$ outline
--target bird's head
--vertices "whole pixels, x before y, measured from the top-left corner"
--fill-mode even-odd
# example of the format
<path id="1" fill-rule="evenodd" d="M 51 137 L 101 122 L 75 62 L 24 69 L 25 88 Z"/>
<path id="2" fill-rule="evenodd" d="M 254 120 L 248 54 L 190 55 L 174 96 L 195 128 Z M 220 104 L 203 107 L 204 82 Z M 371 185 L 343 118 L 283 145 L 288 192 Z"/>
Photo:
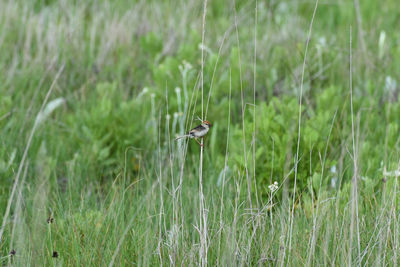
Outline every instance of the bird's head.
<path id="1" fill-rule="evenodd" d="M 205 126 L 206 125 L 211 128 L 212 126 L 212 124 L 208 121 L 207 120 L 202 122 Z"/>

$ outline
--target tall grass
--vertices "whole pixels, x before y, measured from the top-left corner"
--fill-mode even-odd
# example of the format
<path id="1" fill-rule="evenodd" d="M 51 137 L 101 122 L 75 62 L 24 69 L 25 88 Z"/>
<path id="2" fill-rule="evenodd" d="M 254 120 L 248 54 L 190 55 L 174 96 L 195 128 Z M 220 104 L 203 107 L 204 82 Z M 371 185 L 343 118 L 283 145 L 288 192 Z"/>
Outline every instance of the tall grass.
<path id="1" fill-rule="evenodd" d="M 0 230 L 0 260 L 5 265 L 138 266 L 171 265 L 234 266 L 397 265 L 399 244 L 398 188 L 399 160 L 398 114 L 400 107 L 398 96 L 398 38 L 391 33 L 397 24 L 396 1 L 382 2 L 382 10 L 389 11 L 383 19 L 374 1 L 332 3 L 292 1 L 180 1 L 169 3 L 162 1 L 38 1 L 4 1 L 0 3 L 0 48 L 8 53 L 0 54 L 0 136 L 0 172 L 2 223 Z M 214 126 L 199 146 L 194 140 L 173 141 L 175 136 L 183 134 L 197 124 L 198 117 L 212 121 Z M 349 39 L 348 28 L 355 24 L 358 40 Z"/>

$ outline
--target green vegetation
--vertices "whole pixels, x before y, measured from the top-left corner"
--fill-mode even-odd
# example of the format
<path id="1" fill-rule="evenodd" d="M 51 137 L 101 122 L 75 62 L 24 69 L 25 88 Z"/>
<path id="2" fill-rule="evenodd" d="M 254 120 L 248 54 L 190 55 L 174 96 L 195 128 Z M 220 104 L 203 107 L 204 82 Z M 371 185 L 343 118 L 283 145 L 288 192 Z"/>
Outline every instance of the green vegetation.
<path id="1" fill-rule="evenodd" d="M 0 2 L 0 203 L 1 210 L 0 253 L 1 264 L 15 266 L 148 266 L 167 265 L 190 266 L 204 265 L 217 266 L 253 265 L 270 266 L 354 266 L 358 265 L 397 266 L 400 246 L 398 178 L 400 174 L 399 101 L 400 46 L 398 1 L 319 1 L 314 18 L 315 1 L 207 1 L 118 0 L 56 1 L 51 0 L 17 1 L 5 0 Z M 193 140 L 174 141 L 175 137 L 184 133 L 199 123 L 197 117 L 206 118 L 214 124 L 204 141 L 204 150 Z"/>

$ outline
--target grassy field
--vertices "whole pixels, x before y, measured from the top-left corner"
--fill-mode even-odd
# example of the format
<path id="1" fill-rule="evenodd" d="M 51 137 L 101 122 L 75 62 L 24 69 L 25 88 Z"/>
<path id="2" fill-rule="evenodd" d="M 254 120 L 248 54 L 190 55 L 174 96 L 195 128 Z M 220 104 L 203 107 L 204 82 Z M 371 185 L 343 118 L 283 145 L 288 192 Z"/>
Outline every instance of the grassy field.
<path id="1" fill-rule="evenodd" d="M 85 1 L 61 0 L 0 0 L 0 257 L 2 266 L 206 266 L 399 266 L 400 243 L 399 185 L 400 167 L 399 121 L 400 63 L 400 11 L 397 0 L 243 1 L 89 0 Z M 199 123 L 199 118 L 210 120 L 214 125 L 204 141 L 203 149 L 193 140 L 173 140 Z"/>

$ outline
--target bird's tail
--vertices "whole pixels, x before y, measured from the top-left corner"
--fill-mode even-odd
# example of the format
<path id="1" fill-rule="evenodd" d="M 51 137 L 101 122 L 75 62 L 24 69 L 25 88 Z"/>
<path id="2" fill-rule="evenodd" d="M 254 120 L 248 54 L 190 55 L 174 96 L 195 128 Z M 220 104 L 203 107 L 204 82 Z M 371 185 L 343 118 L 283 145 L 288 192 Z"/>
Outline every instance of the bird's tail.
<path id="1" fill-rule="evenodd" d="M 183 138 L 190 137 L 190 136 L 188 133 L 187 135 L 177 136 L 179 137 L 175 138 L 175 141 Z"/>

